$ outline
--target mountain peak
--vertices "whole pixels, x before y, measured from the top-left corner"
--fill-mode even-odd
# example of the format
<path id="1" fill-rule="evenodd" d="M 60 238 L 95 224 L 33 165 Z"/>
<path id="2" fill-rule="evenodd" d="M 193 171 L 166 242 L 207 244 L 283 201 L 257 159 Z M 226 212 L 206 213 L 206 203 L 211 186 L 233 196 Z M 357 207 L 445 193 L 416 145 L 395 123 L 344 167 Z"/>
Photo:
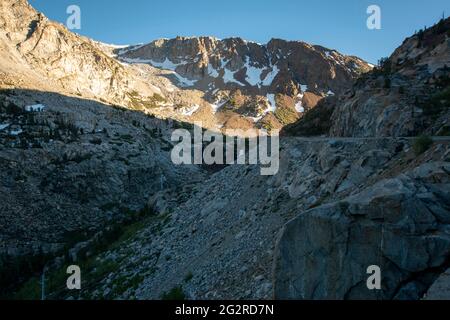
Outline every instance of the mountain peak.
<path id="1" fill-rule="evenodd" d="M 298 41 L 288 41 L 280 39 L 272 39 L 265 46 L 236 37 L 228 38 L 220 40 L 214 37 L 178 37 L 171 39 L 159 39 L 147 44 L 116 50 L 117 58 L 123 62 L 135 65 L 144 64 L 171 72 L 170 77 L 181 88 L 201 90 L 208 101 L 213 104 L 230 100 L 239 102 L 232 106 L 226 104 L 221 108 L 235 113 L 258 125 L 264 125 L 277 129 L 301 116 L 304 111 L 314 107 L 322 98 L 331 95 L 337 95 L 348 89 L 355 78 L 372 68 L 361 59 L 340 54 L 336 51 Z M 275 116 L 278 105 L 286 109 L 281 116 Z M 271 95 L 280 97 L 270 99 Z M 260 103 L 261 99 L 266 102 Z"/>

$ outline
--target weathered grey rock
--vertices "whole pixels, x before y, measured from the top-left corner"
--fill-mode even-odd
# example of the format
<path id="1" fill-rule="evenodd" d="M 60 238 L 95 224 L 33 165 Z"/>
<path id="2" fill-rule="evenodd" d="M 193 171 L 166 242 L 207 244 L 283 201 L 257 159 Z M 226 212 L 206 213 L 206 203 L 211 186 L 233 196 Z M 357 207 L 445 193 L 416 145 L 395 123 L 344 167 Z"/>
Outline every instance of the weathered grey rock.
<path id="1" fill-rule="evenodd" d="M 408 283 L 417 275 L 425 276 L 445 264 L 450 253 L 450 225 L 436 216 L 436 212 L 448 220 L 450 213 L 450 198 L 443 196 L 450 191 L 450 176 L 447 170 L 449 164 L 436 162 L 424 164 L 415 170 L 391 179 L 381 181 L 359 193 L 337 202 L 324 205 L 302 213 L 286 225 L 278 242 L 274 270 L 274 296 L 278 299 L 392 299 L 403 289 L 404 294 L 397 297 L 420 297 L 424 288 Z M 365 270 L 372 265 L 379 265 L 382 271 L 383 287 L 380 291 L 370 291 L 366 286 L 367 275 Z M 422 197 L 423 190 L 427 190 L 426 197 Z"/>
<path id="2" fill-rule="evenodd" d="M 435 26 L 424 31 L 422 35 L 417 34 L 406 39 L 383 66 L 382 70 L 368 74 L 360 79 L 354 87 L 352 96 L 344 96 L 333 111 L 330 122 L 331 126 L 330 135 L 335 136 L 359 137 L 402 136 L 414 136 L 424 132 L 433 136 L 448 129 L 448 121 L 450 117 L 449 100 L 442 100 L 442 107 L 433 109 L 433 97 L 439 96 L 445 96 L 446 84 L 438 85 L 438 82 L 449 77 L 450 53 L 449 39 L 446 34 L 450 28 L 450 18 L 441 21 L 439 26 Z"/>
<path id="3" fill-rule="evenodd" d="M 425 300 L 450 300 L 450 268 L 443 273 L 439 276 L 439 277 L 432 285 L 429 289 L 424 297 Z"/>

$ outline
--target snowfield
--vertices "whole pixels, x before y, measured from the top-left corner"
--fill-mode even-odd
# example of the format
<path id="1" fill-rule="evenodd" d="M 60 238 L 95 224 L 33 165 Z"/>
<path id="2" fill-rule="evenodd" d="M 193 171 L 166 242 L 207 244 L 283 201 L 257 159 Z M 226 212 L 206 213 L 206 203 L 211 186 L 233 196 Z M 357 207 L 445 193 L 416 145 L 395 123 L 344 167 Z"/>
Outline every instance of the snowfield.
<path id="1" fill-rule="evenodd" d="M 263 69 L 255 67 L 250 64 L 250 59 L 247 55 L 246 63 L 244 66 L 246 69 L 246 81 L 251 85 L 260 87 L 262 82 L 261 79 L 261 75 L 263 71 Z"/>
<path id="2" fill-rule="evenodd" d="M 271 112 L 275 112 L 277 108 L 276 104 L 275 95 L 276 94 L 268 94 L 267 97 L 267 99 L 269 103 L 268 109 L 267 109 L 266 113 Z"/>
<path id="3" fill-rule="evenodd" d="M 191 116 L 196 112 L 197 112 L 200 107 L 200 106 L 196 104 L 190 107 L 184 107 L 180 109 L 183 116 Z"/>
<path id="4" fill-rule="evenodd" d="M 275 78 L 278 74 L 280 70 L 279 69 L 275 64 L 273 67 L 272 65 L 272 71 L 266 75 L 266 76 L 263 82 L 262 83 L 263 86 L 270 86 Z"/>

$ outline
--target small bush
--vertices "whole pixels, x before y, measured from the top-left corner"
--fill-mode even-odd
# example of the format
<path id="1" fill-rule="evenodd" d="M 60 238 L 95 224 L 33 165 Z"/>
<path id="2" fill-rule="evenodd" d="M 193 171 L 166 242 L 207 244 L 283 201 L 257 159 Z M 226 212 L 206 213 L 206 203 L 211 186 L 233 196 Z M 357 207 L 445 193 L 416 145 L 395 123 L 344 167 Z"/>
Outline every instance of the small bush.
<path id="1" fill-rule="evenodd" d="M 439 115 L 442 111 L 448 108 L 450 104 L 450 86 L 446 87 L 446 88 L 435 94 L 434 94 L 428 102 L 424 109 L 424 114 L 428 116 L 435 116 Z"/>
<path id="2" fill-rule="evenodd" d="M 392 71 L 391 61 L 386 57 L 382 58 L 381 58 L 378 63 L 379 65 L 377 72 L 382 74 L 386 76 L 390 75 Z"/>
<path id="3" fill-rule="evenodd" d="M 189 272 L 185 277 L 184 281 L 186 282 L 190 282 L 188 281 L 192 280 L 193 276 L 193 273 L 191 272 Z"/>
<path id="4" fill-rule="evenodd" d="M 445 126 L 443 127 L 438 131 L 436 135 L 439 136 L 450 136 L 450 126 Z"/>
<path id="5" fill-rule="evenodd" d="M 423 136 L 420 136 L 416 139 L 415 140 L 413 144 L 413 149 L 416 155 L 418 155 L 422 154 L 430 148 L 433 143 L 432 139 L 429 137 L 425 135 L 421 135 Z"/>
<path id="6" fill-rule="evenodd" d="M 293 110 L 289 108 L 285 107 L 279 107 L 275 112 L 275 116 L 283 125 L 287 125 L 293 123 L 297 120 L 298 120 L 298 116 L 296 112 Z"/>
<path id="7" fill-rule="evenodd" d="M 161 298 L 162 300 L 180 301 L 185 300 L 185 295 L 181 286 L 177 286 L 179 287 L 175 287 L 168 292 L 162 294 Z"/>

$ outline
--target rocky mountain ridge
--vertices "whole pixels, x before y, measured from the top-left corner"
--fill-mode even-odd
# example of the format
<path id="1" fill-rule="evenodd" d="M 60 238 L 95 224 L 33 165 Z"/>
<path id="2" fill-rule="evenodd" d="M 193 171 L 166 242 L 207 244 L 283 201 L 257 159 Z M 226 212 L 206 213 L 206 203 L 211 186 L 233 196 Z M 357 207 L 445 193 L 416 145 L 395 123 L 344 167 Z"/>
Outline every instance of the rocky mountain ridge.
<path id="1" fill-rule="evenodd" d="M 435 135 L 447 135 L 450 129 L 448 121 L 449 117 L 450 91 L 449 71 L 450 61 L 450 35 L 448 31 L 450 27 L 450 19 L 442 20 L 434 26 L 419 32 L 405 40 L 401 46 L 388 58 L 381 59 L 380 64 L 372 71 L 362 75 L 351 89 L 338 97 L 327 98 L 321 101 L 316 108 L 296 123 L 284 129 L 286 134 L 301 135 L 313 135 L 322 134 L 339 137 L 365 137 L 396 136 L 400 137 L 415 136 L 422 134 Z"/>
<path id="2" fill-rule="evenodd" d="M 359 58 L 342 55 L 336 51 L 299 42 L 274 39 L 264 46 L 237 38 L 221 40 L 209 37 L 195 38 L 178 38 L 170 40 L 158 40 L 146 45 L 117 48 L 71 33 L 62 25 L 51 21 L 31 7 L 26 0 L 4 0 L 0 8 L 1 12 L 5 12 L 0 19 L 3 31 L 0 35 L 1 46 L 6 54 L 0 61 L 4 88 L 13 87 L 19 84 L 30 89 L 54 91 L 120 105 L 160 117 L 190 122 L 201 121 L 205 127 L 217 130 L 240 128 L 253 128 L 278 129 L 301 118 L 304 112 L 312 108 L 325 96 L 340 93 L 360 74 L 372 68 Z M 9 68 L 15 65 L 14 71 Z"/>
<path id="3" fill-rule="evenodd" d="M 425 132 L 431 135 L 437 135 L 449 129 L 448 120 L 450 116 L 448 106 L 450 102 L 450 83 L 449 79 L 450 61 L 450 35 L 448 31 L 450 27 L 450 19 L 442 20 L 433 27 L 421 31 L 409 38 L 387 59 L 381 60 L 381 65 L 376 72 L 362 77 L 348 97 L 333 112 L 330 134 L 334 136 L 413 136 Z"/>
<path id="4" fill-rule="evenodd" d="M 251 122 L 255 122 L 261 127 L 278 129 L 300 118 L 305 111 L 314 107 L 323 97 L 343 93 L 359 75 L 370 70 L 373 67 L 357 57 L 343 55 L 336 51 L 298 41 L 288 41 L 273 39 L 265 45 L 247 41 L 240 38 L 232 38 L 221 40 L 211 37 L 178 37 L 174 39 L 159 39 L 145 45 L 132 46 L 113 50 L 122 62 L 134 64 L 148 64 L 161 69 L 171 71 L 173 78 L 179 86 L 198 89 L 205 92 L 205 99 L 213 104 L 213 112 L 224 111 L 231 112 L 247 120 L 247 126 L 251 127 Z"/>
<path id="5" fill-rule="evenodd" d="M 185 79 L 184 85 L 206 89 L 210 91 L 221 90 L 228 88 L 245 90 L 258 92 L 260 88 L 263 93 L 277 93 L 295 96 L 302 92 L 309 91 L 317 94 L 326 95 L 332 92 L 338 93 L 347 88 L 354 78 L 371 69 L 370 65 L 356 57 L 342 55 L 336 51 L 298 41 L 287 41 L 279 39 L 273 39 L 265 45 L 247 41 L 240 38 L 232 38 L 221 40 L 211 37 L 178 37 L 174 39 L 162 39 L 156 40 L 146 45 L 133 46 L 116 50 L 118 57 L 124 61 L 149 63 L 156 67 L 172 70 Z"/>

